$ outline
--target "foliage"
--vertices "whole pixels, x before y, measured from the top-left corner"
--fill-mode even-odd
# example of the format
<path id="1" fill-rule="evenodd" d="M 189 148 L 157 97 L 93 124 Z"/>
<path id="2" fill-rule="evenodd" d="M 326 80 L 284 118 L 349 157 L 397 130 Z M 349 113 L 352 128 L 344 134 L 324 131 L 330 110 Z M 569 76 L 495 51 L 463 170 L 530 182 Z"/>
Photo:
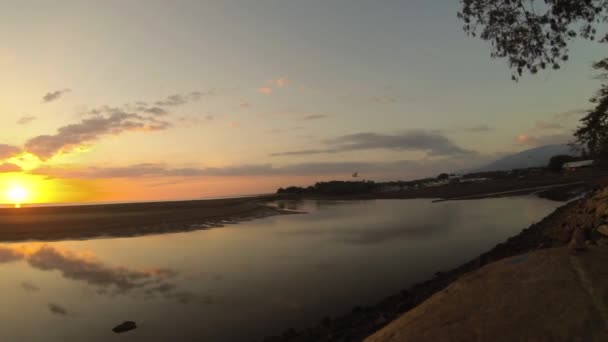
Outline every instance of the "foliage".
<path id="1" fill-rule="evenodd" d="M 517 80 L 525 71 L 535 75 L 539 70 L 550 68 L 559 69 L 561 63 L 568 60 L 568 46 L 576 38 L 608 43 L 608 34 L 597 29 L 608 21 L 608 0 L 461 0 L 462 8 L 458 15 L 464 23 L 463 29 L 469 34 L 490 42 L 494 46 L 491 54 L 492 58 L 506 58 L 513 72 L 513 79 Z M 598 78 L 604 81 L 600 89 L 591 101 L 597 105 L 581 121 L 581 125 L 574 134 L 578 142 L 584 146 L 584 152 L 594 158 L 608 158 L 608 59 L 604 59 L 594 64 L 594 68 L 600 71 Z"/>
<path id="2" fill-rule="evenodd" d="M 564 164 L 575 160 L 578 158 L 568 155 L 556 155 L 551 158 L 548 165 L 548 169 L 555 172 L 558 172 L 562 170 Z"/>
<path id="3" fill-rule="evenodd" d="M 446 173 L 442 173 L 437 176 L 437 180 L 442 180 L 449 179 L 450 175 Z"/>
<path id="4" fill-rule="evenodd" d="M 328 182 L 317 182 L 314 186 L 310 186 L 306 188 L 292 186 L 285 189 L 281 188 L 276 192 L 280 194 L 304 194 L 327 195 L 333 196 L 363 194 L 370 193 L 377 189 L 378 187 L 376 183 L 372 181 L 330 181 Z"/>
<path id="5" fill-rule="evenodd" d="M 579 142 L 585 145 L 587 154 L 595 158 L 608 159 L 608 67 L 608 59 L 604 59 L 594 64 L 594 69 L 601 71 L 597 77 L 603 81 L 601 88 L 590 101 L 595 104 L 595 108 L 588 112 L 581 120 L 581 125 L 574 134 Z"/>
<path id="6" fill-rule="evenodd" d="M 465 23 L 463 28 L 470 36 L 477 36 L 493 45 L 492 58 L 506 58 L 510 66 L 514 71 L 513 79 L 517 79 L 526 71 L 534 74 L 543 69 L 559 69 L 561 63 L 569 59 L 568 44 L 577 37 L 602 43 L 608 42 L 608 35 L 597 31 L 598 26 L 608 21 L 608 0 L 461 0 L 462 9 L 457 16 Z"/>

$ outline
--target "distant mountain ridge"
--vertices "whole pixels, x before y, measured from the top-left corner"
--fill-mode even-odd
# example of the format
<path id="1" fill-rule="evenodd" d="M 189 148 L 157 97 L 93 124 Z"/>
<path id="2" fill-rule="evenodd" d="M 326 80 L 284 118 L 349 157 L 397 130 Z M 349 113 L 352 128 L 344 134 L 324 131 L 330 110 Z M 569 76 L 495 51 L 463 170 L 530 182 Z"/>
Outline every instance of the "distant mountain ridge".
<path id="1" fill-rule="evenodd" d="M 472 170 L 472 172 L 501 171 L 506 171 L 516 169 L 547 166 L 551 157 L 562 154 L 571 155 L 578 155 L 578 153 L 573 150 L 571 146 L 564 144 L 559 144 L 555 145 L 547 145 L 525 150 L 521 152 L 505 156 L 482 167 Z"/>

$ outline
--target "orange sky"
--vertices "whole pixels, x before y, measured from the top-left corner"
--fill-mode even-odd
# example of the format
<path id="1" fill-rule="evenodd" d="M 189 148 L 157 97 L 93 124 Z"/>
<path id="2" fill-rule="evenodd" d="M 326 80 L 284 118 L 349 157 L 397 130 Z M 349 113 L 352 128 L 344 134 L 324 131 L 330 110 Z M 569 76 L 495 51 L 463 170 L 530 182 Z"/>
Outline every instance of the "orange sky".
<path id="1" fill-rule="evenodd" d="M 278 187 L 311 184 L 320 180 L 347 179 L 357 170 L 363 179 L 380 180 L 414 179 L 480 166 L 503 155 L 541 145 L 567 142 L 598 83 L 591 76 L 590 61 L 605 54 L 602 47 L 583 43 L 572 45 L 571 61 L 561 71 L 511 82 L 510 71 L 502 61 L 489 59 L 490 48 L 481 41 L 466 36 L 456 15 L 460 4 L 456 1 L 358 2 L 347 7 L 333 2 L 291 1 L 279 7 L 275 1 L 207 1 L 181 2 L 130 1 L 74 2 L 70 1 L 0 3 L 0 75 L 0 203 L 12 203 L 16 194 L 27 192 L 26 203 L 131 201 L 198 198 L 275 192 Z"/>

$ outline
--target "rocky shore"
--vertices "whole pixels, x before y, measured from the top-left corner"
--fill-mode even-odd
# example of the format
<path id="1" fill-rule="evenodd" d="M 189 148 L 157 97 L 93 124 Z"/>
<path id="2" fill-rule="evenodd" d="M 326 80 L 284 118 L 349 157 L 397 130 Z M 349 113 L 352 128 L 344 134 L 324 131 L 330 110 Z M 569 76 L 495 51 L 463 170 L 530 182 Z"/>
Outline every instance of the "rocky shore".
<path id="1" fill-rule="evenodd" d="M 437 272 L 434 278 L 415 285 L 383 300 L 372 306 L 354 307 L 351 312 L 340 317 L 324 317 L 317 326 L 298 331 L 290 329 L 278 336 L 267 337 L 263 342 L 308 341 L 361 341 L 429 298 L 466 274 L 477 270 L 486 265 L 505 258 L 541 249 L 568 246 L 573 253 L 581 253 L 590 245 L 608 245 L 608 186 L 591 192 L 579 199 L 564 205 L 541 221 L 530 226 L 517 235 L 497 245 L 493 249 L 466 263 L 449 271 Z"/>

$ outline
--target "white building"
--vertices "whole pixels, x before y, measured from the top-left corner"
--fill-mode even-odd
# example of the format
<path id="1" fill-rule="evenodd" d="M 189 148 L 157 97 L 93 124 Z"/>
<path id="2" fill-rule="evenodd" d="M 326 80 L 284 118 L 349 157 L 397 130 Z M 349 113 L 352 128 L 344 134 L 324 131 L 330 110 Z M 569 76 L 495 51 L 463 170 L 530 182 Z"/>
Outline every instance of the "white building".
<path id="1" fill-rule="evenodd" d="M 593 166 L 594 160 L 583 160 L 585 161 L 569 162 L 564 164 L 562 168 L 565 170 L 573 170 L 581 168 Z"/>

